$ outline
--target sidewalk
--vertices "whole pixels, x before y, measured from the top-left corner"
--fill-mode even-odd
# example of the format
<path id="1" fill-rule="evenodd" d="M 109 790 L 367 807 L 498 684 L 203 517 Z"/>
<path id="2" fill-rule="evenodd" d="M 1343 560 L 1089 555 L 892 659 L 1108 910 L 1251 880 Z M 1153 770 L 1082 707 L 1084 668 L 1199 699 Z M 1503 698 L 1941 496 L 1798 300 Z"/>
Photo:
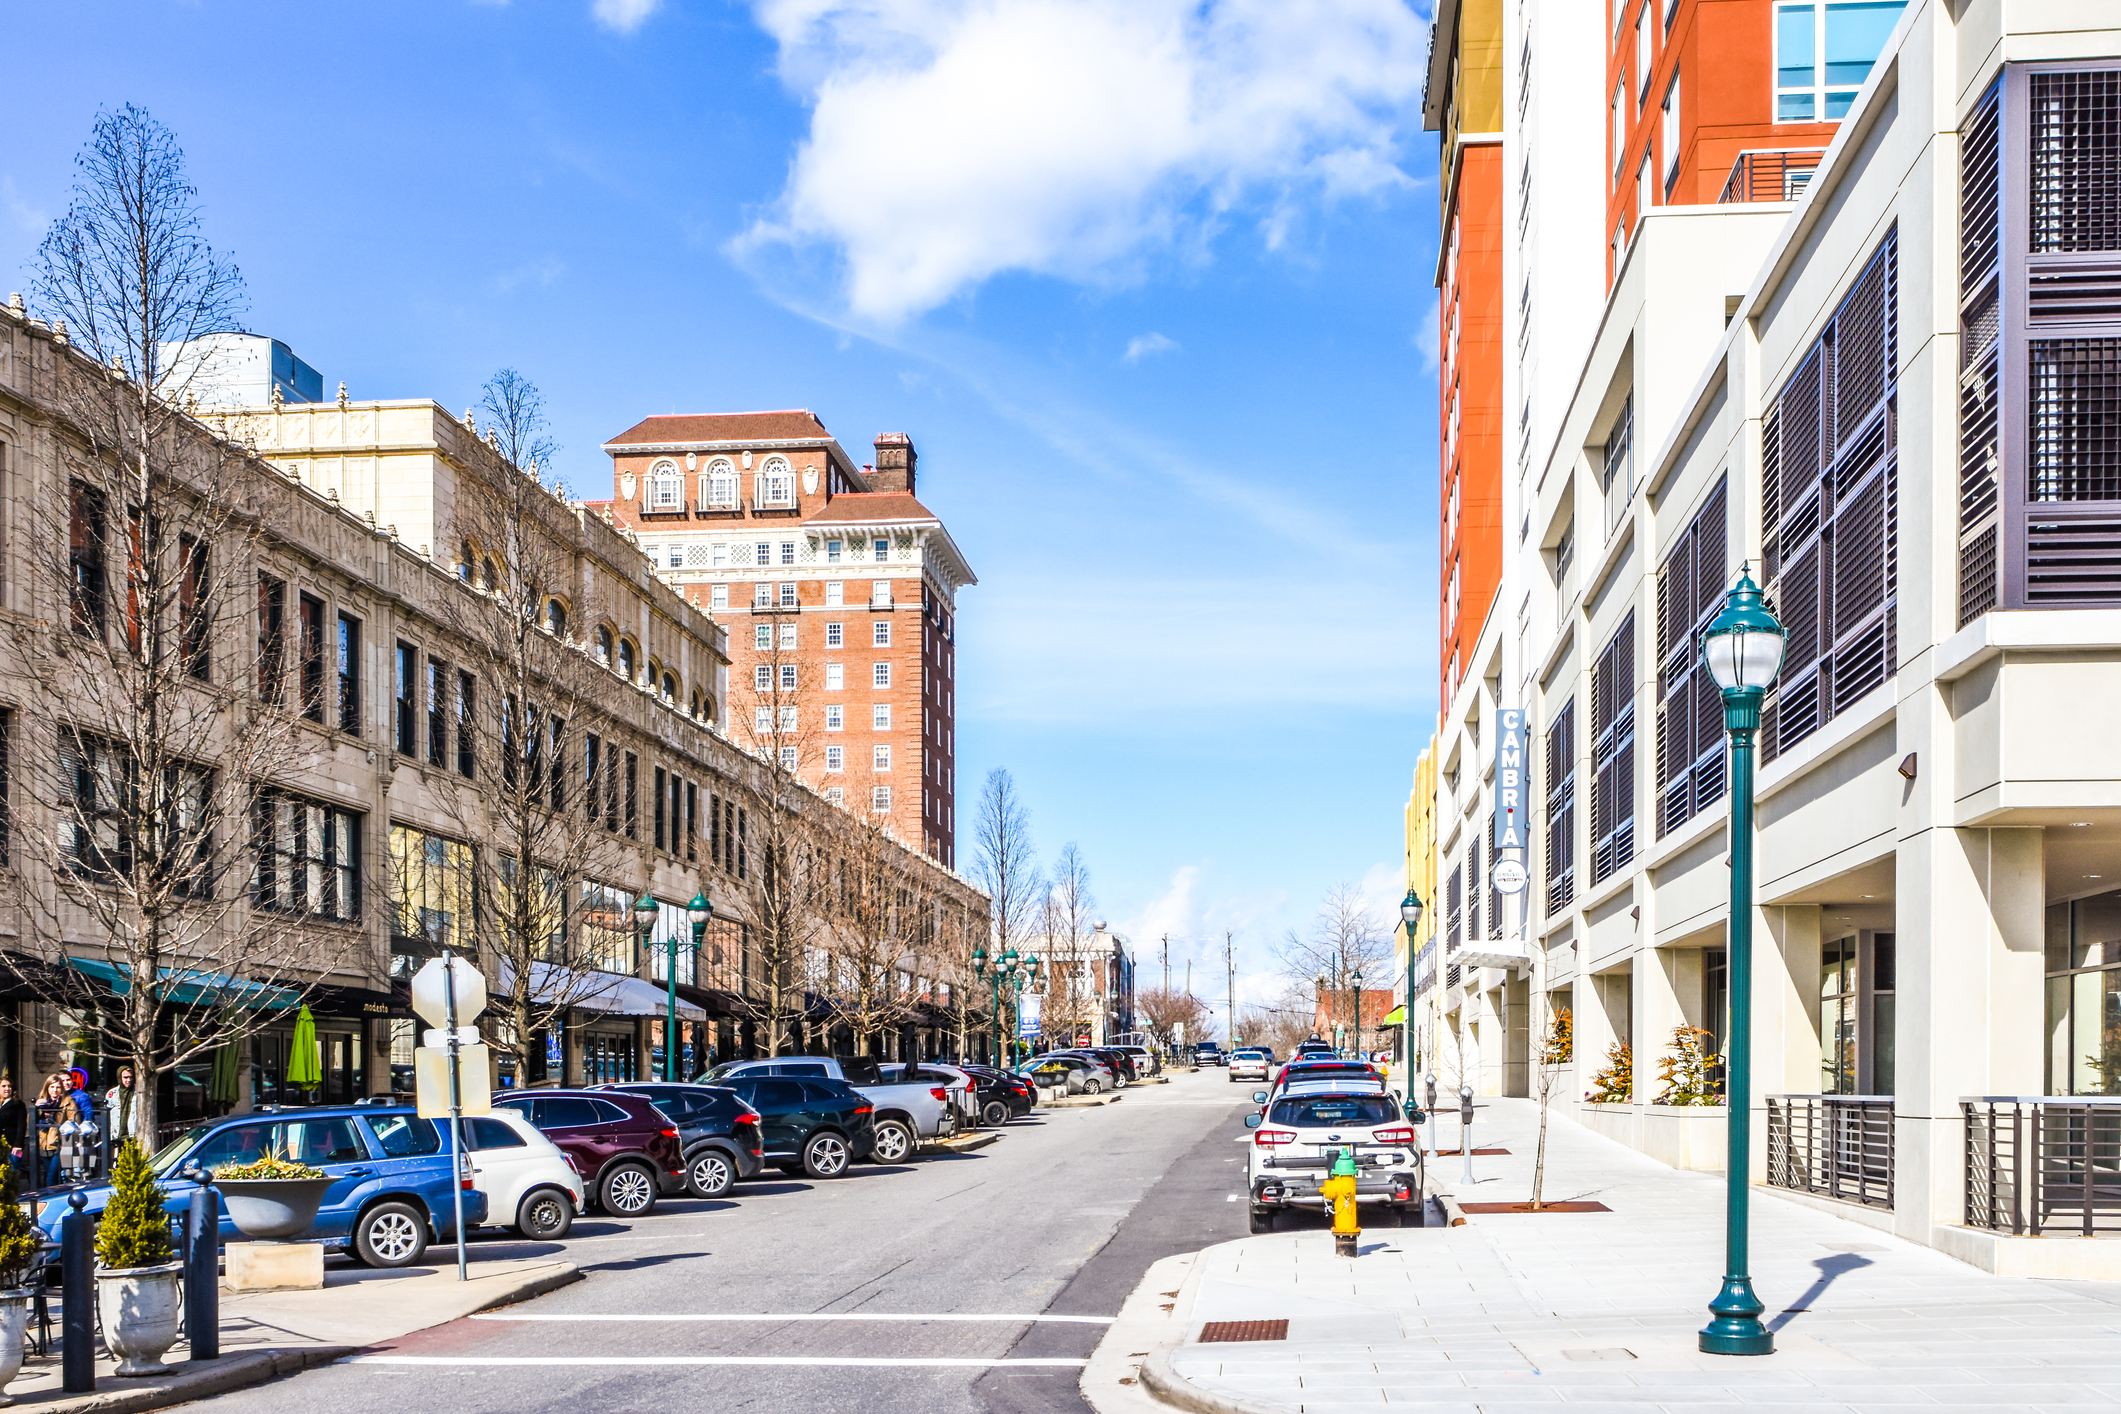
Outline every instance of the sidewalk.
<path id="1" fill-rule="evenodd" d="M 221 1358 L 191 1363 L 188 1344 L 181 1340 L 164 1359 L 177 1368 L 168 1376 L 131 1378 L 113 1375 L 114 1361 L 99 1350 L 95 1392 L 70 1396 L 62 1391 L 59 1302 L 54 1303 L 51 1353 L 31 1356 L 5 1391 L 13 1406 L 50 1414 L 132 1414 L 196 1400 L 326 1363 L 348 1353 L 483 1310 L 528 1299 L 581 1278 L 574 1264 L 549 1260 L 473 1261 L 467 1282 L 457 1282 L 452 1248 L 433 1249 L 445 1261 L 391 1271 L 332 1264 L 323 1290 L 221 1295 Z"/>
<path id="2" fill-rule="evenodd" d="M 1866 1226 L 1752 1190 L 1753 1277 L 1779 1345 L 1776 1355 L 1747 1359 L 1701 1356 L 1694 1343 L 1722 1270 L 1724 1185 L 1720 1175 L 1673 1171 L 1555 1114 L 1550 1125 L 1545 1199 L 1602 1201 L 1611 1213 L 1528 1215 L 1474 1213 L 1464 1227 L 1365 1231 L 1358 1259 L 1336 1259 L 1324 1226 L 1233 1241 L 1154 1267 L 1084 1374 L 1083 1392 L 1099 1414 L 1141 1414 L 1153 1406 L 1142 1391 L 1201 1414 L 1294 1410 L 1306 1414 L 1407 1403 L 1438 1411 L 1581 1410 L 1869 1410 L 1948 1405 L 2035 1409 L 2121 1406 L 2121 1284 L 2000 1278 Z M 1461 1160 L 1432 1158 L 1431 1185 L 1470 1203 L 1527 1198 L 1538 1111 L 1529 1101 L 1485 1100 L 1475 1121 L 1475 1185 L 1458 1183 Z M 1201 1344 L 1206 1322 L 1287 1320 L 1286 1339 Z M 1455 1148 L 1456 1122 L 1444 1123 L 1437 1138 Z M 1508 1156 L 1479 1156 L 1488 1145 L 1510 1149 Z"/>

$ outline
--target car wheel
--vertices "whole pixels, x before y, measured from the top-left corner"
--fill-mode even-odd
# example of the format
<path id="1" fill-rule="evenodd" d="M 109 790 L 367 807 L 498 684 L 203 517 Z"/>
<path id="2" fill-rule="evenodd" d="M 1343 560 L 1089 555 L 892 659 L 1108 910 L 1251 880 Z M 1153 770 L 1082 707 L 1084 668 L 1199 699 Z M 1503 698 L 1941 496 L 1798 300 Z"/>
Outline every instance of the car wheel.
<path id="1" fill-rule="evenodd" d="M 899 1120 L 883 1120 L 875 1125 L 875 1137 L 872 1157 L 877 1162 L 891 1164 L 900 1163 L 911 1157 L 917 1146 L 917 1141 L 909 1127 Z M 809 1151 L 806 1147 L 806 1166 L 809 1161 Z M 828 1174 L 814 1174 L 819 1177 L 832 1176 Z M 820 1135 L 816 1138 L 831 1137 Z"/>
<path id="2" fill-rule="evenodd" d="M 981 1115 L 982 1123 L 990 1127 L 999 1127 L 1007 1123 L 1010 1117 L 1009 1105 L 1000 1100 L 990 1100 L 983 1106 Z"/>
<path id="3" fill-rule="evenodd" d="M 569 1197 L 555 1190 L 543 1189 L 527 1195 L 519 1206 L 516 1221 L 517 1230 L 526 1238 L 539 1241 L 559 1241 L 570 1231 L 574 1216 L 573 1204 Z"/>
<path id="4" fill-rule="evenodd" d="M 844 1175 L 850 1161 L 851 1152 L 846 1140 L 838 1134 L 830 1131 L 821 1131 L 812 1135 L 803 1147 L 802 1170 L 811 1179 L 829 1179 Z"/>
<path id="5" fill-rule="evenodd" d="M 418 1210 L 403 1202 L 384 1202 L 370 1209 L 361 1216 L 354 1234 L 356 1255 L 363 1264 L 375 1268 L 398 1268 L 416 1264 L 426 1251 L 429 1234 L 427 1220 Z"/>
<path id="6" fill-rule="evenodd" d="M 1274 1232 L 1276 1215 L 1272 1210 L 1254 1207 L 1250 1211 L 1250 1232 L 1256 1235 Z"/>
<path id="7" fill-rule="evenodd" d="M 1101 1082 L 1094 1078 L 1083 1081 L 1082 1093 L 1089 1095 L 1096 1095 L 1100 1093 L 1102 1088 Z"/>
<path id="8" fill-rule="evenodd" d="M 655 1177 L 648 1169 L 638 1164 L 627 1163 L 613 1167 L 605 1176 L 599 1188 L 599 1203 L 606 1213 L 616 1217 L 635 1218 L 647 1215 L 654 1207 L 657 1195 Z"/>
<path id="9" fill-rule="evenodd" d="M 735 1168 L 727 1155 L 718 1148 L 706 1148 L 696 1154 L 687 1166 L 687 1183 L 692 1196 L 704 1199 L 716 1199 L 725 1195 L 733 1185 L 736 1177 Z"/>

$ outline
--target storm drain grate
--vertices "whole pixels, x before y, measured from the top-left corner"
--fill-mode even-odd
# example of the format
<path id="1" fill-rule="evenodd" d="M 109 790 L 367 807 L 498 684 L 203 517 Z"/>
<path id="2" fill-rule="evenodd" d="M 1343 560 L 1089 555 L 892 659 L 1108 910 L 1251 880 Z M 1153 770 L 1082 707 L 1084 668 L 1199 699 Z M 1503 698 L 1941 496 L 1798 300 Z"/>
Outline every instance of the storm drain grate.
<path id="1" fill-rule="evenodd" d="M 1209 1322 L 1205 1324 L 1198 1339 L 1201 1343 L 1268 1341 L 1278 1341 L 1287 1339 L 1289 1323 L 1287 1319 Z"/>

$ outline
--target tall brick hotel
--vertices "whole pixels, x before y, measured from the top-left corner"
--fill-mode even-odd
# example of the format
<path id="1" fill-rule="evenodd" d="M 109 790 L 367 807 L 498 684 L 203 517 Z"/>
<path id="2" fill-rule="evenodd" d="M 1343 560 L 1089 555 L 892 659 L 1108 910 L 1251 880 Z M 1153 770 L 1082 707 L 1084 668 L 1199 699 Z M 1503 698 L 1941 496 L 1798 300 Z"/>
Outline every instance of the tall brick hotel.
<path id="1" fill-rule="evenodd" d="M 916 498 L 917 455 L 909 435 L 889 432 L 875 438 L 874 464 L 856 464 L 812 411 L 651 416 L 603 444 L 613 461 L 614 498 L 604 505 L 615 524 L 634 533 L 659 574 L 729 627 L 730 689 L 726 721 L 738 742 L 802 742 L 781 748 L 807 784 L 859 813 L 874 815 L 948 867 L 955 858 L 955 594 L 977 579 L 941 521 Z"/>

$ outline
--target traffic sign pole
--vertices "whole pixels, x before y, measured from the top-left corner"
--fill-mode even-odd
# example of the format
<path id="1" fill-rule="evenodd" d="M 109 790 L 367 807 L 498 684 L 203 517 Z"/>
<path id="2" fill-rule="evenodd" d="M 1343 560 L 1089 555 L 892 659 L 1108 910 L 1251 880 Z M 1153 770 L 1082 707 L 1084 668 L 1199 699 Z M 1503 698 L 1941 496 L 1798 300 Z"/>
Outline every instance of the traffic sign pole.
<path id="1" fill-rule="evenodd" d="M 458 1032 L 455 974 L 450 953 L 445 950 L 443 957 L 448 1039 L 452 1176 L 458 1275 L 460 1282 L 468 1280 L 468 1263 L 465 1238 L 463 1200 L 463 1162 L 461 1132 L 461 1110 L 460 1039 Z"/>

